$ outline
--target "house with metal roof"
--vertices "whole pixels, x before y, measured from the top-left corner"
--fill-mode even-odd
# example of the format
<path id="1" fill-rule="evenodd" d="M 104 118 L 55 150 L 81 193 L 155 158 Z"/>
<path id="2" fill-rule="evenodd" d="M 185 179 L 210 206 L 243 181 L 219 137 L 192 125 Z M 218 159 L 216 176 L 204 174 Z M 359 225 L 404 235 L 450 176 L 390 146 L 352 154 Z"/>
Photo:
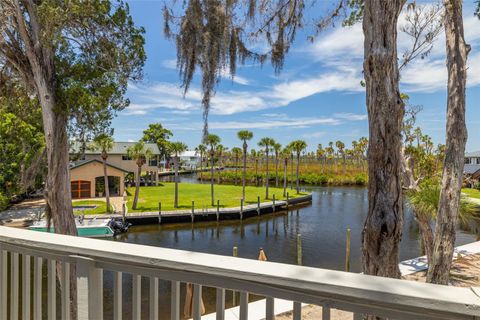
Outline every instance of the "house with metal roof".
<path id="1" fill-rule="evenodd" d="M 97 196 L 103 196 L 104 192 L 102 188 L 104 179 L 103 164 L 103 160 L 101 157 L 101 150 L 97 149 L 93 144 L 87 144 L 85 151 L 80 154 L 81 145 L 75 142 L 71 144 L 70 151 L 71 156 L 80 155 L 79 159 L 71 164 L 70 170 L 72 193 L 72 198 L 83 198 Z M 108 151 L 107 167 L 110 195 L 122 195 L 127 175 L 132 172 L 135 177 L 138 169 L 136 162 L 128 156 L 127 149 L 135 144 L 134 142 L 114 142 L 112 150 Z M 157 184 L 160 159 L 160 152 L 158 146 L 152 143 L 145 143 L 145 148 L 150 151 L 152 155 L 142 167 L 142 173 L 146 175 L 146 184 Z"/>
<path id="2" fill-rule="evenodd" d="M 480 151 L 476 151 L 474 152 L 470 152 L 465 154 L 465 164 L 473 164 L 480 165 Z"/>

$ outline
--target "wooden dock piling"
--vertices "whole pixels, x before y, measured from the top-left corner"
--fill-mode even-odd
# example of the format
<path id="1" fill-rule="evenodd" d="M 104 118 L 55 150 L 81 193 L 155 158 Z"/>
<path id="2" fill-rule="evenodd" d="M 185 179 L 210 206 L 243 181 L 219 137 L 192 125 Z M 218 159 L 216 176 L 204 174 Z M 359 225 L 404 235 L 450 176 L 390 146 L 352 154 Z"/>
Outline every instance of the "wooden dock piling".
<path id="1" fill-rule="evenodd" d="M 216 213 L 217 221 L 219 221 L 220 211 L 220 200 L 217 200 L 217 204 Z"/>
<path id="2" fill-rule="evenodd" d="M 240 201 L 240 220 L 243 220 L 243 209 L 244 201 L 243 197 Z"/>
<path id="3" fill-rule="evenodd" d="M 275 212 L 276 210 L 276 208 L 275 201 L 276 203 L 275 199 L 276 201 L 275 194 L 273 194 L 272 211 Z"/>
<path id="4" fill-rule="evenodd" d="M 260 215 L 260 210 L 261 212 L 260 207 L 260 196 L 257 196 L 257 215 Z"/>
<path id="5" fill-rule="evenodd" d="M 158 223 L 161 224 L 162 217 L 161 216 L 162 206 L 161 202 L 159 202 L 158 217 Z"/>
<path id="6" fill-rule="evenodd" d="M 345 266 L 345 271 L 348 272 L 350 271 L 350 255 L 351 237 L 351 230 L 352 229 L 348 228 L 346 234 L 346 247 Z"/>
<path id="7" fill-rule="evenodd" d="M 301 234 L 297 234 L 297 263 L 298 265 L 302 265 L 302 243 Z"/>

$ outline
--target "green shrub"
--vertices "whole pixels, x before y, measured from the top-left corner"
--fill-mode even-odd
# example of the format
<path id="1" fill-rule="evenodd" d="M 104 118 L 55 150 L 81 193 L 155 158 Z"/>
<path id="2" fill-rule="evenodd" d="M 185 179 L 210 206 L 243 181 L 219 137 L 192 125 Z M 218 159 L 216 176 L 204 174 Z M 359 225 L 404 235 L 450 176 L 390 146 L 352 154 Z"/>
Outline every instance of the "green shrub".
<path id="1" fill-rule="evenodd" d="M 480 182 L 477 182 L 474 187 L 476 189 L 480 191 Z"/>
<path id="2" fill-rule="evenodd" d="M 367 181 L 367 179 L 365 175 L 363 174 L 357 174 L 355 177 L 355 184 L 358 185 L 365 185 Z"/>
<path id="3" fill-rule="evenodd" d="M 4 195 L 0 192 L 0 211 L 1 211 L 5 210 L 8 206 L 9 202 L 9 199 Z"/>

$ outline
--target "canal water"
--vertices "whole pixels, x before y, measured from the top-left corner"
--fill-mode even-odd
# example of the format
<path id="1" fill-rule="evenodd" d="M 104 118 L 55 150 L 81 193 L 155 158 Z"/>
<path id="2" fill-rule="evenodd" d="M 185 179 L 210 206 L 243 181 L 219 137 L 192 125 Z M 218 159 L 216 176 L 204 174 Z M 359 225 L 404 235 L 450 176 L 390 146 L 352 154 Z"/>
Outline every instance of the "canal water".
<path id="1" fill-rule="evenodd" d="M 368 209 L 367 188 L 351 187 L 305 187 L 305 190 L 312 192 L 312 204 L 287 212 L 281 212 L 248 219 L 241 221 L 203 222 L 196 223 L 137 226 L 131 228 L 129 232 L 116 238 L 116 241 L 224 255 L 232 255 L 232 247 L 238 247 L 238 257 L 253 259 L 258 259 L 259 248 L 263 248 L 269 261 L 293 264 L 297 264 L 297 233 L 302 236 L 303 265 L 307 266 L 337 270 L 344 270 L 346 230 L 351 228 L 351 272 L 361 272 L 361 233 Z M 421 246 L 417 226 L 407 205 L 400 252 L 401 261 L 422 255 Z M 160 306 L 162 314 L 168 319 L 170 302 L 170 288 L 168 282 L 161 282 Z M 458 230 L 456 246 L 476 241 L 478 237 L 472 231 Z M 215 295 L 213 289 L 206 289 L 203 298 L 208 312 L 214 312 Z M 142 284 L 143 305 L 146 318 L 148 314 L 148 283 L 146 278 Z M 131 277 L 126 276 L 124 283 L 124 295 L 131 297 Z M 197 181 L 191 176 L 182 177 L 183 182 L 192 182 Z M 106 273 L 107 287 L 112 285 L 111 274 Z M 227 307 L 232 306 L 231 294 L 227 294 Z M 125 306 L 126 317 L 130 310 L 130 306 Z M 112 312 L 107 303 L 106 314 Z M 113 291 L 107 289 L 105 293 L 109 295 Z M 131 300 L 125 299 L 125 304 Z"/>

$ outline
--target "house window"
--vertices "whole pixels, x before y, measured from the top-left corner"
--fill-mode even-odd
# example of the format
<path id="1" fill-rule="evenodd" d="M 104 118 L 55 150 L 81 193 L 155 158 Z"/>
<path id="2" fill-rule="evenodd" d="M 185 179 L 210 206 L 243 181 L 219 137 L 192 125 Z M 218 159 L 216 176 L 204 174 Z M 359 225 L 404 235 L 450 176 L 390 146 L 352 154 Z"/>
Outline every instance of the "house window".
<path id="1" fill-rule="evenodd" d="M 149 166 L 157 166 L 158 164 L 158 163 L 157 159 L 150 159 L 149 162 Z"/>
<path id="2" fill-rule="evenodd" d="M 130 157 L 127 155 L 122 155 L 122 160 L 132 160 L 131 157 Z"/>

